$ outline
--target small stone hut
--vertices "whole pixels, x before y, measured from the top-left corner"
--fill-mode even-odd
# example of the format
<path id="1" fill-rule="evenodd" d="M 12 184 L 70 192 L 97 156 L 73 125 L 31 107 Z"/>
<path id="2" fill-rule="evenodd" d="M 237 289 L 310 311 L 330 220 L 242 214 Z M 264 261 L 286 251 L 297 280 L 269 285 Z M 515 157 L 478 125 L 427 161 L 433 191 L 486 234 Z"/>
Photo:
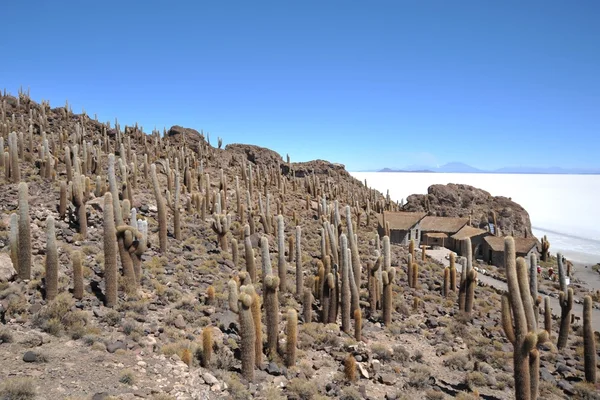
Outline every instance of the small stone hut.
<path id="1" fill-rule="evenodd" d="M 488 263 L 500 267 L 504 267 L 504 237 L 492 236 L 486 236 L 483 240 L 482 247 L 484 260 Z M 537 240 L 534 238 L 526 238 L 514 237 L 516 257 L 523 257 L 527 259 L 532 254 L 540 255 L 537 248 Z"/>
<path id="2" fill-rule="evenodd" d="M 462 240 L 471 239 L 471 243 L 473 252 L 472 256 L 476 258 L 483 257 L 483 242 L 485 237 L 490 235 L 489 231 L 467 225 L 466 225 L 450 237 L 449 248 L 456 252 L 459 256 L 464 256 L 462 249 Z"/>
<path id="3" fill-rule="evenodd" d="M 380 237 L 385 236 L 385 222 L 389 223 L 390 233 L 390 242 L 394 244 L 408 245 L 411 239 L 414 239 L 415 245 L 419 246 L 421 230 L 420 221 L 425 217 L 426 213 L 416 212 L 396 212 L 384 211 L 383 213 L 378 215 L 378 233 Z"/>
<path id="4" fill-rule="evenodd" d="M 433 216 L 426 216 L 421 220 L 420 225 L 422 234 L 421 245 L 446 247 L 450 248 L 451 242 L 450 236 L 456 233 L 469 223 L 468 218 L 445 217 Z"/>

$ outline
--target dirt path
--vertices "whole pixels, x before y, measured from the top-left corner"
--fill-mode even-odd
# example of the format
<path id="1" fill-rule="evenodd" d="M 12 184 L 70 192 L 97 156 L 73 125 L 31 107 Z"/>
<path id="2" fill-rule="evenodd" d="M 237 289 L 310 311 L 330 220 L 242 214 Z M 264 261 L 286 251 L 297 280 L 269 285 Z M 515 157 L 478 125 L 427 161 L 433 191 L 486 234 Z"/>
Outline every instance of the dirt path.
<path id="1" fill-rule="evenodd" d="M 490 276 L 479 273 L 477 277 L 479 281 L 486 285 L 490 286 L 503 291 L 508 291 L 507 284 Z M 445 266 L 449 266 L 449 260 L 445 258 L 451 251 L 442 247 L 441 249 L 431 249 L 427 250 L 427 255 L 433 259 L 441 263 Z M 580 318 L 580 323 L 583 324 L 583 304 L 576 303 L 583 300 L 574 297 L 574 302 L 572 312 L 576 317 Z M 600 310 L 593 308 L 592 311 L 592 325 L 594 330 L 600 332 Z M 560 305 L 558 299 L 551 296 L 549 296 L 551 307 L 554 315 L 558 316 L 560 311 Z M 462 266 L 457 262 L 456 266 L 459 273 L 462 271 Z M 545 296 L 540 293 L 543 297 Z"/>

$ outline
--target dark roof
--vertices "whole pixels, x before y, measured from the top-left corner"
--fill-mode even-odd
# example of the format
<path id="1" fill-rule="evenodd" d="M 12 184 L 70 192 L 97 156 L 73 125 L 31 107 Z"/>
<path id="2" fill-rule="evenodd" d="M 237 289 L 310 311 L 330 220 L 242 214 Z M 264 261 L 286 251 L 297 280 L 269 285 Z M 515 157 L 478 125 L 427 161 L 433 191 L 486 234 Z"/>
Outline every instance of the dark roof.
<path id="1" fill-rule="evenodd" d="M 389 222 L 390 230 L 409 230 L 419 222 L 427 214 L 418 212 L 394 212 L 384 211 L 385 217 L 386 222 Z M 378 218 L 379 223 L 383 228 L 382 216 L 383 215 L 379 215 Z"/>
<path id="2" fill-rule="evenodd" d="M 515 246 L 515 250 L 516 254 L 526 254 L 533 248 L 537 246 L 537 242 L 535 238 L 526 238 L 514 237 Z M 486 241 L 493 251 L 504 251 L 504 243 L 505 237 L 487 236 L 483 239 Z"/>
<path id="3" fill-rule="evenodd" d="M 451 237 L 456 240 L 461 240 L 469 238 L 483 234 L 488 233 L 488 231 L 478 228 L 472 227 L 468 225 L 466 225 Z"/>
<path id="4" fill-rule="evenodd" d="M 425 232 L 441 232 L 451 234 L 453 234 L 457 232 L 469 222 L 468 218 L 441 217 L 433 216 L 425 216 L 421 222 L 421 230 Z"/>

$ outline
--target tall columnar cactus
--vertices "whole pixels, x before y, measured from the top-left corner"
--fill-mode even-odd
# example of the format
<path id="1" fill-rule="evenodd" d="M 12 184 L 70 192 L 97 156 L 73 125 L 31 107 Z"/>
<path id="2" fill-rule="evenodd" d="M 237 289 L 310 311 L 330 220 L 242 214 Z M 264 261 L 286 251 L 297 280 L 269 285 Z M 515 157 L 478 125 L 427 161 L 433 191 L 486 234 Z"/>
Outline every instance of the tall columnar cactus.
<path id="1" fill-rule="evenodd" d="M 156 171 L 156 165 L 152 164 L 150 168 L 154 192 L 157 205 L 157 209 L 159 229 L 159 243 L 160 253 L 166 253 L 168 244 L 167 239 L 167 221 L 166 208 L 165 201 L 161 193 L 160 185 L 158 179 Z"/>
<path id="2" fill-rule="evenodd" d="M 362 267 L 359 254 L 357 241 L 353 229 L 351 208 L 348 204 L 345 209 L 346 217 L 346 222 L 348 234 L 348 238 L 349 244 L 352 254 L 352 259 L 351 257 L 354 280 L 358 288 L 360 288 L 360 283 L 361 273 Z"/>
<path id="3" fill-rule="evenodd" d="M 301 233 L 301 227 L 297 225 L 295 231 L 296 265 L 296 294 L 299 299 L 302 297 L 303 283 L 302 258 Z"/>
<path id="4" fill-rule="evenodd" d="M 19 250 L 19 246 L 18 242 L 19 236 L 19 215 L 16 213 L 12 213 L 10 217 L 10 231 L 9 235 L 10 249 L 10 254 L 11 260 L 14 266 L 16 271 L 20 277 L 19 266 L 19 258 L 18 254 Z"/>
<path id="5" fill-rule="evenodd" d="M 291 367 L 295 365 L 296 361 L 297 337 L 297 324 L 298 320 L 296 311 L 293 309 L 289 309 L 287 315 L 286 338 L 286 352 L 285 363 L 287 367 Z"/>
<path id="6" fill-rule="evenodd" d="M 445 269 L 444 267 L 444 278 L 443 283 L 442 294 L 445 298 L 449 295 L 450 289 L 450 267 L 446 267 Z"/>
<path id="7" fill-rule="evenodd" d="M 559 302 L 561 309 L 561 316 L 559 334 L 557 345 L 557 349 L 562 349 L 567 345 L 567 341 L 570 328 L 571 318 L 571 313 L 573 302 L 573 292 L 572 288 L 568 288 L 567 293 L 561 291 L 559 295 Z"/>
<path id="8" fill-rule="evenodd" d="M 596 347 L 594 333 L 592 325 L 592 299 L 589 295 L 584 297 L 583 314 L 583 328 L 584 350 L 584 363 L 585 381 L 595 384 L 597 372 L 596 363 L 597 365 Z"/>
<path id="9" fill-rule="evenodd" d="M 82 300 L 84 293 L 83 276 L 82 257 L 82 253 L 79 251 L 75 251 L 72 253 L 73 275 L 73 296 L 75 299 Z"/>
<path id="10" fill-rule="evenodd" d="M 246 270 L 248 273 L 252 282 L 255 284 L 257 283 L 256 269 L 255 262 L 254 251 L 252 247 L 250 236 L 250 229 L 249 225 L 244 225 L 244 240 L 245 260 Z"/>
<path id="11" fill-rule="evenodd" d="M 229 252 L 229 244 L 227 235 L 229 232 L 231 225 L 231 219 L 230 215 L 218 214 L 214 214 L 213 217 L 212 227 L 213 231 L 217 234 L 219 246 L 223 252 Z"/>
<path id="12" fill-rule="evenodd" d="M 383 262 L 383 258 L 379 255 L 379 251 L 375 249 L 375 254 L 376 260 L 369 272 L 370 277 L 369 282 L 369 294 L 370 314 L 371 316 L 375 315 L 377 308 L 378 303 L 380 303 L 379 297 L 379 292 L 378 271 L 380 271 Z"/>
<path id="13" fill-rule="evenodd" d="M 178 170 L 175 173 L 175 186 L 174 201 L 172 206 L 172 210 L 174 215 L 174 236 L 176 240 L 181 240 L 181 234 L 180 211 L 180 194 L 181 190 L 180 183 L 180 176 Z"/>
<path id="14" fill-rule="evenodd" d="M 32 255 L 31 234 L 28 198 L 28 186 L 26 182 L 21 182 L 18 187 L 19 222 L 18 237 L 18 265 L 19 277 L 22 279 L 31 279 L 31 259 Z"/>
<path id="15" fill-rule="evenodd" d="M 459 309 L 470 315 L 471 313 L 474 302 L 474 294 L 477 276 L 477 271 L 474 270 L 472 266 L 472 246 L 470 238 L 462 240 L 463 252 L 466 259 L 466 265 L 463 265 L 461 276 L 461 280 L 459 292 Z"/>
<path id="16" fill-rule="evenodd" d="M 304 323 L 308 323 L 312 322 L 312 308 L 313 296 L 310 290 L 305 290 L 303 294 L 302 307 L 303 305 L 303 313 Z"/>
<path id="17" fill-rule="evenodd" d="M 533 304 L 528 285 L 527 267 L 523 258 L 516 260 L 515 245 L 512 237 L 506 237 L 505 242 L 505 250 L 504 259 L 506 268 L 508 291 L 502 298 L 502 323 L 505 334 L 514 347 L 513 356 L 514 366 L 515 394 L 517 400 L 536 400 L 538 393 L 539 371 L 539 355 L 538 346 L 542 344 L 548 340 L 548 333 L 542 330 L 538 332 L 533 309 Z"/>
<path id="18" fill-rule="evenodd" d="M 455 263 L 455 253 L 451 251 L 449 258 L 450 258 L 449 262 L 450 274 L 450 290 L 455 291 L 457 287 L 457 273 Z"/>
<path id="19" fill-rule="evenodd" d="M 393 268 L 391 268 L 386 271 L 382 271 L 383 293 L 382 309 L 383 317 L 383 321 L 384 325 L 389 326 L 391 323 L 391 316 L 393 308 L 393 296 L 392 285 L 395 278 L 395 274 L 396 270 Z"/>
<path id="20" fill-rule="evenodd" d="M 551 337 L 552 327 L 552 311 L 550 305 L 549 297 L 547 296 L 545 297 L 544 298 L 544 329 L 548 332 L 549 336 L 550 337 Z"/>
<path id="21" fill-rule="evenodd" d="M 47 235 L 46 248 L 45 276 L 46 294 L 46 300 L 51 301 L 57 296 L 58 292 L 58 254 L 56 242 L 55 227 L 55 222 L 53 216 L 48 216 L 46 220 L 46 231 Z"/>
<path id="22" fill-rule="evenodd" d="M 66 212 L 67 202 L 67 186 L 66 182 L 62 181 L 60 182 L 59 203 L 59 216 L 61 219 L 65 217 Z"/>
<path id="23" fill-rule="evenodd" d="M 83 195 L 83 189 L 81 185 L 81 175 L 75 173 L 73 181 L 72 191 L 73 197 L 73 204 L 75 205 L 77 214 L 77 219 L 79 226 L 79 232 L 83 238 L 87 238 L 87 218 L 85 202 Z"/>
<path id="24" fill-rule="evenodd" d="M 239 312 L 238 308 L 238 304 L 239 296 L 237 283 L 234 279 L 230 279 L 227 284 L 228 290 L 228 302 L 229 308 L 232 312 L 237 313 Z"/>
<path id="25" fill-rule="evenodd" d="M 547 261 L 549 253 L 550 243 L 547 238 L 545 234 L 541 241 L 542 248 L 541 255 L 541 260 L 545 262 Z"/>
<path id="26" fill-rule="evenodd" d="M 347 244 L 347 238 L 345 234 L 340 234 L 340 246 L 342 262 L 342 273 L 341 296 L 341 313 L 342 331 L 346 333 L 350 333 L 351 305 L 350 272 L 350 260 L 348 259 Z"/>
<path id="27" fill-rule="evenodd" d="M 254 321 L 252 316 L 251 307 L 253 300 L 252 296 L 247 293 L 242 287 L 238 303 L 240 328 L 242 363 L 242 376 L 250 382 L 254 381 L 255 357 L 255 332 Z"/>
<path id="28" fill-rule="evenodd" d="M 262 366 L 263 352 L 262 329 L 261 310 L 261 301 L 260 296 L 253 289 L 251 293 L 253 300 L 251 307 L 252 315 L 254 323 L 255 331 L 255 365 L 259 368 Z"/>
<path id="29" fill-rule="evenodd" d="M 8 142 L 9 146 L 10 168 L 10 175 L 12 183 L 19 183 L 21 180 L 21 176 L 19 164 L 18 149 L 18 141 L 16 132 L 12 132 L 9 134 L 9 138 Z"/>
<path id="30" fill-rule="evenodd" d="M 531 254 L 529 258 L 529 277 L 530 293 L 532 298 L 534 310 L 534 314 L 536 322 L 539 321 L 539 306 L 542 300 L 538 293 L 538 288 L 537 259 L 535 254 Z"/>
<path id="31" fill-rule="evenodd" d="M 279 283 L 279 278 L 273 274 L 270 260 L 268 239 L 264 236 L 261 239 L 262 264 L 264 292 L 264 298 L 266 314 L 267 336 L 267 353 L 273 355 L 277 354 L 279 314 L 279 300 L 277 294 Z"/>
<path id="32" fill-rule="evenodd" d="M 287 265 L 285 258 L 285 240 L 284 223 L 284 219 L 282 215 L 278 215 L 276 218 L 277 226 L 277 241 L 278 259 L 278 263 L 277 267 L 279 279 L 280 284 L 279 289 L 281 293 L 285 293 L 286 289 L 286 285 Z"/>
<path id="33" fill-rule="evenodd" d="M 116 232 L 114 216 L 114 208 L 112 194 L 108 191 L 104 197 L 103 223 L 104 235 L 103 233 L 104 245 L 104 269 L 105 291 L 105 305 L 108 307 L 113 307 L 117 304 L 118 294 L 117 280 L 118 276 L 117 265 L 117 253 Z"/>
<path id="34" fill-rule="evenodd" d="M 232 237 L 230 243 L 231 245 L 232 261 L 236 267 L 237 268 L 239 261 L 239 250 L 238 243 L 237 239 Z"/>
<path id="35" fill-rule="evenodd" d="M 409 243 L 409 253 L 412 257 L 414 260 L 415 254 L 414 256 L 415 248 L 415 244 L 414 239 L 411 239 Z"/>
<path id="36" fill-rule="evenodd" d="M 210 364 L 212 356 L 213 341 L 212 330 L 212 326 L 206 326 L 202 331 L 202 356 L 201 363 L 202 367 L 207 368 Z"/>
<path id="37" fill-rule="evenodd" d="M 360 341 L 362 340 L 362 314 L 360 308 L 359 308 L 354 311 L 354 326 L 355 330 L 354 334 L 355 340 Z"/>

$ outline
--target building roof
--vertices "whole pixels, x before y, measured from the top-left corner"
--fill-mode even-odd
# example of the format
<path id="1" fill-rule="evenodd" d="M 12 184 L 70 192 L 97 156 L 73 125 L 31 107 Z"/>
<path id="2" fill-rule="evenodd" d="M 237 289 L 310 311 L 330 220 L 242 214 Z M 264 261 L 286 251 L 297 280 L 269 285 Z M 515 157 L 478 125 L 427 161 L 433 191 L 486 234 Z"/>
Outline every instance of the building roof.
<path id="1" fill-rule="evenodd" d="M 537 246 L 537 240 L 534 238 L 526 238 L 514 237 L 515 246 L 515 250 L 516 254 L 525 254 L 529 252 L 532 248 Z M 505 237 L 490 236 L 486 236 L 484 239 L 488 244 L 493 251 L 504 251 L 504 243 Z"/>
<path id="2" fill-rule="evenodd" d="M 486 230 L 469 226 L 470 225 L 466 225 L 451 237 L 456 240 L 461 240 L 469 238 L 483 234 L 488 233 Z"/>
<path id="3" fill-rule="evenodd" d="M 469 222 L 468 218 L 441 217 L 433 216 L 425 216 L 421 222 L 421 230 L 425 232 L 441 232 L 451 234 L 453 234 L 457 232 Z"/>
<path id="4" fill-rule="evenodd" d="M 430 238 L 446 238 L 449 236 L 445 233 L 439 232 L 428 232 L 423 235 Z"/>
<path id="5" fill-rule="evenodd" d="M 385 217 L 386 222 L 389 222 L 390 230 L 409 230 L 421 220 L 427 214 L 418 212 L 396 212 L 384 211 Z M 378 219 L 380 225 L 383 226 L 382 220 L 382 216 L 379 214 Z"/>

